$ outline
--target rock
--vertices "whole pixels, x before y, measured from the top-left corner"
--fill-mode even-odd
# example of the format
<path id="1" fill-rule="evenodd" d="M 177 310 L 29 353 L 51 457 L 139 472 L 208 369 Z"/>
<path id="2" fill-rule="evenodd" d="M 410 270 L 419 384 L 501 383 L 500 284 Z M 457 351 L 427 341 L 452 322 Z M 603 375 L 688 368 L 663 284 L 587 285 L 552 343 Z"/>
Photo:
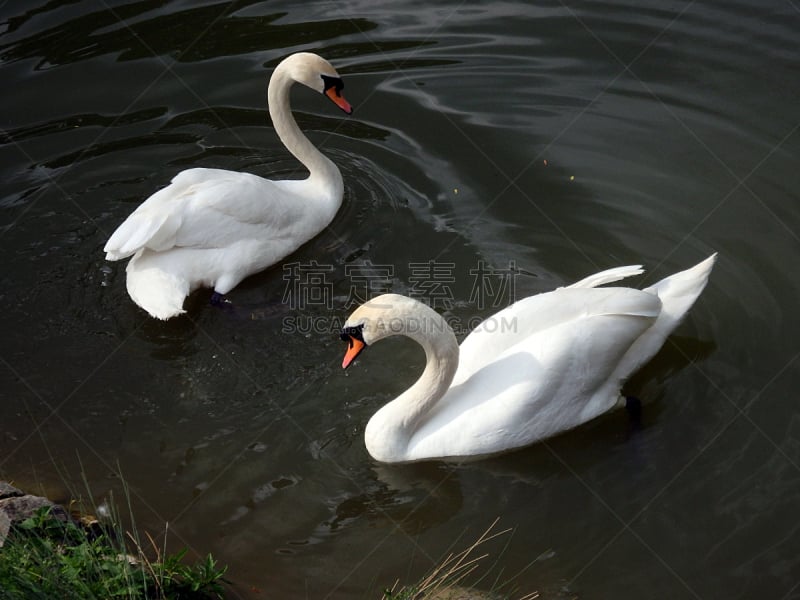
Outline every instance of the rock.
<path id="1" fill-rule="evenodd" d="M 13 525 L 22 521 L 32 516 L 40 509 L 44 507 L 51 507 L 51 516 L 64 522 L 69 521 L 69 516 L 64 508 L 43 497 L 28 495 L 24 495 L 0 500 L 0 512 L 4 513 Z"/>
<path id="2" fill-rule="evenodd" d="M 70 516 L 64 508 L 43 497 L 25 494 L 16 488 L 5 482 L 0 482 L 0 548 L 3 545 L 10 529 L 16 524 L 32 516 L 43 507 L 50 507 L 50 516 L 64 522 L 70 521 Z"/>
<path id="3" fill-rule="evenodd" d="M 0 499 L 17 496 L 23 496 L 24 492 L 3 481 L 0 481 Z"/>
<path id="4" fill-rule="evenodd" d="M 499 596 L 493 593 L 479 590 L 472 588 L 468 588 L 457 586 L 446 586 L 442 589 L 433 591 L 430 595 L 424 596 L 433 600 L 498 600 Z"/>
<path id="5" fill-rule="evenodd" d="M 10 530 L 11 523 L 9 518 L 4 513 L 0 512 L 0 548 L 2 548 Z"/>

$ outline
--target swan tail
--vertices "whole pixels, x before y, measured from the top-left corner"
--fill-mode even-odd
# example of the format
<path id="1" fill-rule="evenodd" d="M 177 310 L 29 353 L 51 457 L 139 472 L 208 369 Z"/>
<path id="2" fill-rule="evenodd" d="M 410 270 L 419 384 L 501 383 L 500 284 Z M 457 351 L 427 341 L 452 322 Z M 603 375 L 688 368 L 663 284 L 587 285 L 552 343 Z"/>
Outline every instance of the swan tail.
<path id="1" fill-rule="evenodd" d="M 569 288 L 592 288 L 601 285 L 618 281 L 625 278 L 641 274 L 644 272 L 642 265 L 630 265 L 609 269 L 589 276 L 581 280 L 566 287 Z"/>
<path id="2" fill-rule="evenodd" d="M 716 252 L 702 262 L 689 269 L 674 274 L 643 290 L 658 295 L 667 308 L 674 312 L 678 312 L 682 315 L 686 313 L 703 290 L 707 282 L 712 269 L 717 259 Z"/>
<path id="3" fill-rule="evenodd" d="M 186 279 L 178 277 L 154 266 L 141 268 L 138 264 L 136 256 L 128 263 L 127 273 L 127 289 L 131 299 L 153 317 L 164 320 L 184 313 L 183 302 L 191 290 L 189 283 Z"/>
<path id="4" fill-rule="evenodd" d="M 708 258 L 691 268 L 674 274 L 643 290 L 658 296 L 662 304 L 661 312 L 655 322 L 631 347 L 624 356 L 617 372 L 623 380 L 656 354 L 667 338 L 681 322 L 704 289 L 718 255 L 714 253 Z"/>

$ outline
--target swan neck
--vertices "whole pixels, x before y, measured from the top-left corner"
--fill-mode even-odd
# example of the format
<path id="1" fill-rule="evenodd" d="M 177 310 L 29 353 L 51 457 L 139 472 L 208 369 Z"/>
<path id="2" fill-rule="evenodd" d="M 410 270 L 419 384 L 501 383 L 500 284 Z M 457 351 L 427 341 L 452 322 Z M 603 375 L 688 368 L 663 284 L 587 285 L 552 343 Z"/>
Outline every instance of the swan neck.
<path id="1" fill-rule="evenodd" d="M 458 366 L 459 348 L 451 329 L 442 318 L 441 322 L 447 329 L 446 333 L 435 337 L 431 336 L 422 339 L 410 336 L 423 346 L 426 356 L 426 365 L 424 371 L 417 381 L 396 400 L 404 404 L 406 426 L 413 430 L 418 426 L 425 416 L 442 397 L 450 387 Z"/>
<path id="2" fill-rule="evenodd" d="M 315 147 L 300 129 L 291 113 L 290 100 L 290 90 L 295 81 L 291 77 L 288 72 L 279 65 L 270 80 L 268 88 L 268 110 L 278 137 L 290 153 L 306 167 L 310 173 L 309 178 L 313 180 L 320 180 L 339 188 L 343 187 L 341 175 L 337 167 Z"/>
<path id="3" fill-rule="evenodd" d="M 365 433 L 365 440 L 368 449 L 374 458 L 387 462 L 402 462 L 408 460 L 409 445 L 415 432 L 424 422 L 428 414 L 449 389 L 458 367 L 459 347 L 453 331 L 443 318 L 426 306 L 425 313 L 406 320 L 404 330 L 392 332 L 412 338 L 422 346 L 426 355 L 426 365 L 422 374 L 410 388 L 376 412 L 368 424 Z"/>

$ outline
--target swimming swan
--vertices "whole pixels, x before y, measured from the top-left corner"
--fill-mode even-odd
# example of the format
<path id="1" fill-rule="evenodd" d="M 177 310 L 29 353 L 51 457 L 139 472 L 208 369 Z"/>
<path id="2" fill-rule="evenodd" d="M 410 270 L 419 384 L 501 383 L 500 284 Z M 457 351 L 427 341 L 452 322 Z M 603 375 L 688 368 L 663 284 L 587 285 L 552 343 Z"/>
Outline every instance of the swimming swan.
<path id="1" fill-rule="evenodd" d="M 394 334 L 409 336 L 423 346 L 427 359 L 425 370 L 413 386 L 376 412 L 365 428 L 365 448 L 378 461 L 390 463 L 438 459 L 454 460 L 495 454 L 527 445 L 582 424 L 621 404 L 620 388 L 625 379 L 654 355 L 703 291 L 716 259 L 716 253 L 694 267 L 671 276 L 643 290 L 597 286 L 642 273 L 640 265 L 605 270 L 564 288 L 522 299 L 481 323 L 459 346 L 451 328 L 436 311 L 415 300 L 395 294 L 380 295 L 357 308 L 347 320 L 340 336 L 349 343 L 342 365 L 346 369 L 365 347 Z"/>
<path id="2" fill-rule="evenodd" d="M 244 278 L 268 267 L 285 257 L 321 231 L 331 222 L 343 200 L 343 181 L 338 168 L 316 148 L 300 130 L 291 113 L 289 97 L 290 87 L 297 82 L 324 94 L 349 115 L 353 109 L 341 94 L 343 83 L 336 71 L 326 60 L 312 53 L 296 53 L 283 60 L 274 70 L 268 86 L 268 108 L 276 133 L 286 147 L 309 171 L 308 178 L 301 180 L 269 180 L 250 174 L 218 169 L 194 168 L 179 172 L 169 185 L 149 197 L 119 227 L 105 244 L 106 260 L 115 261 L 134 255 L 127 267 L 127 289 L 130 297 L 153 317 L 167 319 L 185 312 L 182 307 L 186 296 L 198 287 L 213 287 L 212 302 L 217 303 Z"/>

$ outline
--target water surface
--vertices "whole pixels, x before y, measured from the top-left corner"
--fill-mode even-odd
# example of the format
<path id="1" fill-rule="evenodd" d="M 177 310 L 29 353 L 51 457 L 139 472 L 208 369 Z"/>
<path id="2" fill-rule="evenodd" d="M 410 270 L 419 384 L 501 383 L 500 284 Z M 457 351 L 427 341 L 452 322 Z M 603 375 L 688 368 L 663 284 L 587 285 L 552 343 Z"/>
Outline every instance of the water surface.
<path id="1" fill-rule="evenodd" d="M 149 2 L 46 2 L 0 6 L 0 66 L 5 89 L 0 134 L 0 230 L 4 347 L 0 353 L 0 477 L 59 496 L 82 486 L 82 472 L 98 500 L 127 480 L 139 527 L 156 533 L 169 523 L 172 543 L 229 563 L 233 597 L 378 598 L 381 588 L 420 577 L 448 550 L 465 548 L 495 519 L 514 531 L 490 546 L 483 588 L 509 580 L 523 592 L 540 591 L 542 598 L 791 598 L 800 595 L 800 419 L 797 408 L 798 199 L 800 14 L 793 2 L 749 1 L 529 3 L 423 2 Z M 358 298 L 380 289 L 421 295 L 464 327 L 512 299 L 564 285 L 605 267 L 643 263 L 648 273 L 634 283 L 643 286 L 716 252 L 721 255 L 706 291 L 661 352 L 625 388 L 646 401 L 641 427 L 633 428 L 625 413 L 614 413 L 558 438 L 500 458 L 464 465 L 381 466 L 369 458 L 362 441 L 369 415 L 411 383 L 423 366 L 422 351 L 406 339 L 381 342 L 345 373 L 336 328 Z M 123 264 L 104 262 L 102 248 L 111 231 L 145 198 L 186 167 L 204 166 L 299 178 L 303 171 L 278 142 L 265 110 L 267 76 L 284 55 L 305 49 L 321 53 L 339 69 L 356 112 L 348 118 L 306 89 L 292 93 L 297 122 L 343 170 L 345 203 L 330 227 L 280 265 L 248 279 L 230 294 L 235 311 L 214 310 L 203 291 L 188 299 L 188 315 L 165 323 L 150 319 L 126 297 Z M 298 272 L 321 277 L 323 295 L 298 307 L 292 285 Z M 478 274 L 489 269 L 494 295 L 474 296 Z M 514 288 L 500 286 L 512 266 Z"/>

